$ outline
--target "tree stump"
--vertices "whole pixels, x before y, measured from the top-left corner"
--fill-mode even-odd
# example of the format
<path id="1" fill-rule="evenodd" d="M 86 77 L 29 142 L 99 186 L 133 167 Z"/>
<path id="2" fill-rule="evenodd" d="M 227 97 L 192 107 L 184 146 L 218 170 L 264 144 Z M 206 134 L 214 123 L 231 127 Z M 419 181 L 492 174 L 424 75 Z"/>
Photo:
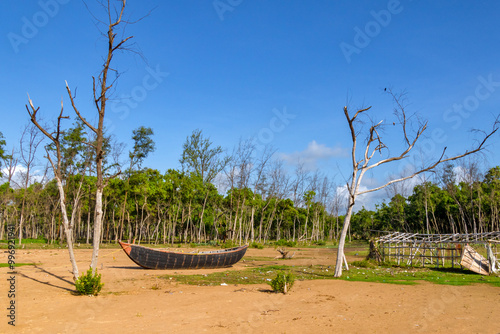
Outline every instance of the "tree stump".
<path id="1" fill-rule="evenodd" d="M 277 251 L 282 255 L 280 256 L 274 257 L 277 259 L 290 259 L 294 257 L 295 253 L 294 251 L 292 254 L 284 248 L 278 248 Z"/>
<path id="2" fill-rule="evenodd" d="M 369 253 L 366 259 L 368 260 L 373 259 L 371 260 L 375 260 L 379 263 L 382 262 L 382 258 L 380 253 L 373 240 L 374 239 L 370 240 L 370 248 Z"/>

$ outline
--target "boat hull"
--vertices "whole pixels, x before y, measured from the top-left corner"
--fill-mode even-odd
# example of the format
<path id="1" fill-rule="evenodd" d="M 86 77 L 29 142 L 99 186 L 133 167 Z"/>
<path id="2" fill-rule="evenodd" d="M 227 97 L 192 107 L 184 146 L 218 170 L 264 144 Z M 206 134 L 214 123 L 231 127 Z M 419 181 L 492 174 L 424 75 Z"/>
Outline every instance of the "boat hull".
<path id="1" fill-rule="evenodd" d="M 137 245 L 120 242 L 119 243 L 130 259 L 143 268 L 152 269 L 193 269 L 229 267 L 241 260 L 249 246 L 242 246 L 234 248 L 200 253 L 184 253 L 153 249 Z"/>

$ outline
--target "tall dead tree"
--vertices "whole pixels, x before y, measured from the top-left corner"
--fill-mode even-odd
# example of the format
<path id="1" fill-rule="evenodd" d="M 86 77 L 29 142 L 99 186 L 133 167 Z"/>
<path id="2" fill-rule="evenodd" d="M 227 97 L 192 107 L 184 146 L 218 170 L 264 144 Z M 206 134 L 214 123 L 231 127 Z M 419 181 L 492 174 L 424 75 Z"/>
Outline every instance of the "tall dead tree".
<path id="1" fill-rule="evenodd" d="M 18 160 L 17 153 L 15 149 L 13 147 L 11 154 L 6 156 L 4 156 L 4 171 L 5 169 L 7 175 L 2 175 L 6 178 L 6 182 L 10 184 L 13 180 L 13 177 L 16 171 Z"/>
<path id="2" fill-rule="evenodd" d="M 56 181 L 59 194 L 59 201 L 62 217 L 62 221 L 67 243 L 70 260 L 72 267 L 72 271 L 74 280 L 78 279 L 79 273 L 74 254 L 73 241 L 73 229 L 79 206 L 78 204 L 81 198 L 83 177 L 75 194 L 73 203 L 71 203 L 72 211 L 70 220 L 68 217 L 66 202 L 66 196 L 64 188 L 65 176 L 62 166 L 63 161 L 61 149 L 61 137 L 62 133 L 61 128 L 61 120 L 70 118 L 67 116 L 63 116 L 63 101 L 61 101 L 61 110 L 57 120 L 57 125 L 55 131 L 51 133 L 41 126 L 36 118 L 39 107 L 35 108 L 32 101 L 29 97 L 29 106 L 26 104 L 26 108 L 30 116 L 32 123 L 52 142 L 55 153 L 55 160 L 51 157 L 49 149 L 46 148 L 46 157 L 51 164 L 54 175 Z"/>
<path id="3" fill-rule="evenodd" d="M 463 153 L 450 157 L 445 157 L 446 147 L 442 150 L 440 157 L 436 160 L 411 173 L 410 175 L 391 180 L 380 186 L 365 190 L 360 190 L 361 183 L 365 173 L 379 166 L 394 162 L 403 160 L 409 157 L 409 153 L 415 146 L 417 142 L 427 128 L 427 122 L 419 123 L 412 134 L 410 118 L 407 116 L 405 108 L 402 103 L 403 95 L 396 96 L 391 90 L 387 90 L 397 105 L 394 111 L 397 121 L 392 124 L 400 128 L 403 139 L 404 146 L 399 153 L 394 155 L 390 154 L 388 148 L 382 139 L 380 133 L 382 125 L 382 121 L 369 127 L 368 133 L 361 158 L 357 154 L 358 139 L 361 134 L 358 128 L 360 121 L 358 117 L 372 108 L 370 107 L 357 110 L 352 117 L 349 113 L 348 107 L 344 107 L 344 112 L 350 131 L 352 142 L 352 149 L 351 153 L 352 163 L 352 175 L 347 183 L 348 199 L 348 204 L 343 226 L 340 237 L 336 262 L 335 277 L 340 277 L 342 274 L 342 267 L 345 257 L 344 252 L 345 240 L 347 235 L 354 206 L 358 196 L 382 189 L 392 184 L 412 178 L 418 175 L 432 170 L 439 165 L 445 162 L 456 160 L 478 152 L 484 149 L 486 141 L 498 130 L 498 118 L 494 122 L 492 130 L 489 132 L 477 131 L 482 133 L 483 137 L 471 150 L 467 150 Z M 376 152 L 380 154 L 375 156 Z"/>
<path id="4" fill-rule="evenodd" d="M 29 186 L 33 178 L 32 171 L 35 165 L 36 159 L 36 152 L 43 139 L 34 126 L 28 124 L 23 130 L 20 142 L 20 161 L 25 169 L 21 174 L 22 180 L 22 186 L 24 190 L 23 194 L 19 224 L 19 245 L 22 245 L 23 230 L 23 226 L 25 218 L 25 214 L 26 198 Z"/>
<path id="5" fill-rule="evenodd" d="M 75 98 L 72 93 L 66 81 L 66 88 L 73 108 L 75 112 L 81 120 L 95 135 L 96 140 L 92 145 L 95 151 L 96 187 L 95 218 L 93 236 L 93 250 L 91 264 L 92 270 L 94 274 L 97 266 L 103 220 L 103 191 L 106 183 L 104 179 L 103 160 L 106 152 L 104 150 L 104 122 L 107 103 L 110 96 L 110 91 L 119 75 L 113 80 L 108 77 L 110 71 L 117 72 L 111 66 L 112 59 L 116 52 L 122 50 L 126 50 L 126 42 L 134 36 L 125 37 L 117 39 L 117 31 L 120 31 L 128 22 L 122 19 L 126 5 L 126 0 L 120 0 L 119 8 L 115 8 L 109 1 L 103 2 L 101 4 L 106 10 L 106 23 L 98 21 L 108 27 L 106 34 L 108 45 L 107 55 L 104 60 L 101 71 L 97 79 L 93 76 L 93 96 L 94 104 L 98 114 L 98 122 L 97 127 L 91 124 L 82 114 L 77 107 L 75 102 Z"/>

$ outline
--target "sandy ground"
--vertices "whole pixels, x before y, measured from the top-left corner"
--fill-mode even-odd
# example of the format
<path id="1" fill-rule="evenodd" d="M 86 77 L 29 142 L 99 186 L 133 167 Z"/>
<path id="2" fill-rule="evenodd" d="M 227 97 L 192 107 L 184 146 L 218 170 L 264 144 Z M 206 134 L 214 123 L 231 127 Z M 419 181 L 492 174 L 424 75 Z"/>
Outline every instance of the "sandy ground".
<path id="1" fill-rule="evenodd" d="M 19 268 L 16 277 L 16 327 L 7 325 L 8 268 L 0 268 L 1 276 L 0 290 L 2 315 L 0 325 L 0 333 L 120 333 L 132 331 L 138 333 L 393 333 L 500 333 L 500 289 L 487 285 L 456 287 L 423 283 L 412 286 L 331 280 L 298 281 L 288 295 L 269 293 L 269 285 L 187 286 L 157 276 L 173 274 L 170 270 L 151 271 L 137 267 L 120 249 L 101 249 L 99 266 L 105 286 L 98 297 L 76 296 L 72 294 L 73 288 L 67 251 L 63 249 L 47 250 L 17 250 L 16 262 L 33 262 L 42 263 L 39 267 L 25 266 Z M 335 254 L 331 249 L 301 249 L 287 264 L 316 264 L 333 265 Z M 91 250 L 76 250 L 80 271 L 84 271 L 90 262 Z M 273 249 L 249 249 L 247 257 L 273 257 L 279 254 Z M 250 261 L 236 263 L 232 270 L 244 269 Z M 209 273 L 215 270 L 190 270 L 175 273 Z M 5 262 L 6 254 L 2 252 L 1 262 Z M 278 260 L 270 260 L 267 264 L 278 263 Z"/>

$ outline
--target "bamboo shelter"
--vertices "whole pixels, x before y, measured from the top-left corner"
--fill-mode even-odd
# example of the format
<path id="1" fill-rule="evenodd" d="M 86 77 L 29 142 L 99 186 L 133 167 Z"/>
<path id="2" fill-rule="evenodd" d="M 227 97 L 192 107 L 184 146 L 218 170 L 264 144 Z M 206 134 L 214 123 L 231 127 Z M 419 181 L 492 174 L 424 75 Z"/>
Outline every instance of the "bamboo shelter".
<path id="1" fill-rule="evenodd" d="M 399 265 L 403 264 L 413 266 L 443 268 L 465 267 L 480 274 L 485 274 L 496 273 L 500 264 L 497 259 L 500 257 L 500 230 L 495 232 L 460 234 L 428 234 L 393 232 L 381 232 L 381 235 L 375 239 L 374 247 L 376 247 L 382 261 L 395 262 Z"/>

